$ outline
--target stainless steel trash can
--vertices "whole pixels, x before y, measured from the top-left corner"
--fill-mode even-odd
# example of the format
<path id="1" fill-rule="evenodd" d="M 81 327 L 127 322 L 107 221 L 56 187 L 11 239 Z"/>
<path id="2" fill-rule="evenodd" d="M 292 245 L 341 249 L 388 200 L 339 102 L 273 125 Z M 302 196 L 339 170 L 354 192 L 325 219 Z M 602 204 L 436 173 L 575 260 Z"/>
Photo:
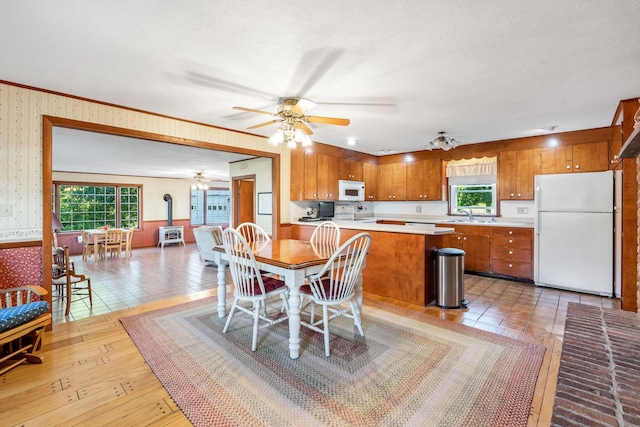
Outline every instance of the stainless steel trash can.
<path id="1" fill-rule="evenodd" d="M 436 306 L 443 308 L 455 308 L 466 307 L 468 303 L 464 298 L 464 259 L 465 251 L 454 248 L 442 248 L 437 251 L 437 279 Z"/>

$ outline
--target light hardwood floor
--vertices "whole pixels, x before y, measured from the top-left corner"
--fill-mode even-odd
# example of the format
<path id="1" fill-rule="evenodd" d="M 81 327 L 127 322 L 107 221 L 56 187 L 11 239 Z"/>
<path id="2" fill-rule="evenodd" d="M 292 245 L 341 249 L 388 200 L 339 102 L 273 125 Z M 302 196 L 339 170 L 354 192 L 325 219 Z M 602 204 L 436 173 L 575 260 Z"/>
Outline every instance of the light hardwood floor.
<path id="1" fill-rule="evenodd" d="M 92 312 L 83 300 L 72 304 L 70 317 L 65 318 L 63 305 L 53 302 L 54 327 L 45 336 L 45 362 L 40 365 L 24 365 L 0 376 L 0 425 L 6 426 L 189 426 L 189 422 L 172 400 L 146 364 L 120 323 L 118 318 L 216 294 L 217 267 L 205 266 L 199 257 L 194 244 L 183 246 L 170 246 L 135 250 L 132 258 L 110 259 L 106 261 L 84 261 L 75 256 L 76 270 L 91 275 L 94 299 Z M 465 277 L 466 297 L 472 302 L 467 310 L 444 310 L 433 306 L 418 307 L 378 298 L 407 308 L 481 329 L 541 344 L 547 348 L 532 404 L 529 421 L 529 426 L 546 426 L 550 424 L 567 305 L 570 301 L 610 308 L 619 308 L 619 300 L 536 287 L 529 284 L 471 275 Z"/>

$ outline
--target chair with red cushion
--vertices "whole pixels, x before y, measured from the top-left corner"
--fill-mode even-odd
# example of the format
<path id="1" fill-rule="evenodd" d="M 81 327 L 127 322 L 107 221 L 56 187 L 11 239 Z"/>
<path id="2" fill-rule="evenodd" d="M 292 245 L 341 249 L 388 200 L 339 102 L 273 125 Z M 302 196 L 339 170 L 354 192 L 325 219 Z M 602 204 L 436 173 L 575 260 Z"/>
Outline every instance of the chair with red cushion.
<path id="1" fill-rule="evenodd" d="M 234 301 L 223 330 L 225 334 L 237 309 L 253 316 L 254 320 L 253 328 L 252 351 L 257 349 L 257 333 L 259 328 L 270 326 L 288 319 L 288 289 L 282 280 L 260 274 L 255 257 L 248 243 L 237 230 L 229 228 L 223 231 L 222 238 L 224 248 L 229 260 L 229 266 L 234 284 Z M 279 295 L 283 302 L 287 315 L 276 318 L 268 318 L 266 308 L 266 299 L 275 295 Z M 251 309 L 240 305 L 241 302 L 249 302 L 253 305 Z M 259 325 L 262 319 L 263 324 Z"/>
<path id="2" fill-rule="evenodd" d="M 355 286 L 360 277 L 371 241 L 371 235 L 367 233 L 359 233 L 348 240 L 338 248 L 320 271 L 307 277 L 308 284 L 303 285 L 300 289 L 301 294 L 308 298 L 311 302 L 310 323 L 302 321 L 301 324 L 313 330 L 324 334 L 325 348 L 325 356 L 330 357 L 329 336 L 329 321 L 341 315 L 352 318 L 361 336 L 364 336 L 360 316 L 354 305 Z M 314 322 L 315 304 L 321 305 L 323 309 L 323 319 Z M 348 303 L 348 307 L 341 307 L 343 303 Z"/>

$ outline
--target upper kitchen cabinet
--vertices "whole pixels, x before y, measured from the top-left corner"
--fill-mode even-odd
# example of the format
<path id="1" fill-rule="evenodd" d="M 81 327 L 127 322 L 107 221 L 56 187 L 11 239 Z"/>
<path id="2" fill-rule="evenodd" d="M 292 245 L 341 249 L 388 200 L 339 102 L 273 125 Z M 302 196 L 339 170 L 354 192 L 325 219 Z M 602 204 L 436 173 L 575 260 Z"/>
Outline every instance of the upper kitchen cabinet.
<path id="1" fill-rule="evenodd" d="M 318 155 L 315 153 L 311 153 L 305 152 L 303 156 L 303 179 L 304 183 L 303 188 L 303 200 L 317 200 L 318 190 Z"/>
<path id="2" fill-rule="evenodd" d="M 609 149 L 607 140 L 602 142 L 588 143 L 564 146 L 542 148 L 540 151 L 541 160 L 540 161 L 542 174 L 555 173 L 589 172 L 604 171 L 609 168 Z"/>
<path id="3" fill-rule="evenodd" d="M 340 164 L 340 159 L 332 156 L 321 154 L 317 154 L 317 200 L 338 200 L 338 187 Z"/>
<path id="4" fill-rule="evenodd" d="M 363 180 L 365 184 L 365 201 L 373 201 L 378 200 L 378 165 L 371 163 L 365 162 L 362 164 L 363 168 Z"/>
<path id="5" fill-rule="evenodd" d="M 346 159 L 342 159 L 341 162 L 340 175 L 340 179 L 345 180 L 363 181 L 363 163 L 359 161 L 350 160 Z"/>
<path id="6" fill-rule="evenodd" d="M 442 200 L 442 161 L 439 159 L 429 159 L 425 160 L 407 163 L 407 200 L 416 201 L 437 201 Z"/>
<path id="7" fill-rule="evenodd" d="M 538 164 L 535 159 L 536 150 L 529 149 L 524 150 L 504 151 L 499 153 L 498 160 L 498 182 L 499 198 L 502 200 L 533 200 L 534 196 L 534 165 Z"/>
<path id="8" fill-rule="evenodd" d="M 407 201 L 407 168 L 406 163 L 389 163 L 387 164 L 378 165 L 378 199 L 381 201 Z"/>

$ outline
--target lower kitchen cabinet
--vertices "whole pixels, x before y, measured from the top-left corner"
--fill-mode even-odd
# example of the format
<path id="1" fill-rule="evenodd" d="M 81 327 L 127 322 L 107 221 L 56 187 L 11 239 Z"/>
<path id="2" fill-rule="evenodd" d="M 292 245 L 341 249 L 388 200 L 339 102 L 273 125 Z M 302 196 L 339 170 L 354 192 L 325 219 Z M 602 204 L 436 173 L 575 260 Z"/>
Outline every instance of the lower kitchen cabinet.
<path id="1" fill-rule="evenodd" d="M 492 272 L 496 274 L 527 279 L 533 279 L 533 229 L 523 228 L 493 227 L 492 232 L 492 245 L 491 258 Z"/>
<path id="2" fill-rule="evenodd" d="M 443 242 L 445 247 L 449 247 L 461 249 L 465 251 L 464 266 L 465 270 L 483 273 L 491 273 L 491 228 L 484 226 L 461 226 L 455 225 L 455 233 L 447 235 L 443 235 Z"/>

